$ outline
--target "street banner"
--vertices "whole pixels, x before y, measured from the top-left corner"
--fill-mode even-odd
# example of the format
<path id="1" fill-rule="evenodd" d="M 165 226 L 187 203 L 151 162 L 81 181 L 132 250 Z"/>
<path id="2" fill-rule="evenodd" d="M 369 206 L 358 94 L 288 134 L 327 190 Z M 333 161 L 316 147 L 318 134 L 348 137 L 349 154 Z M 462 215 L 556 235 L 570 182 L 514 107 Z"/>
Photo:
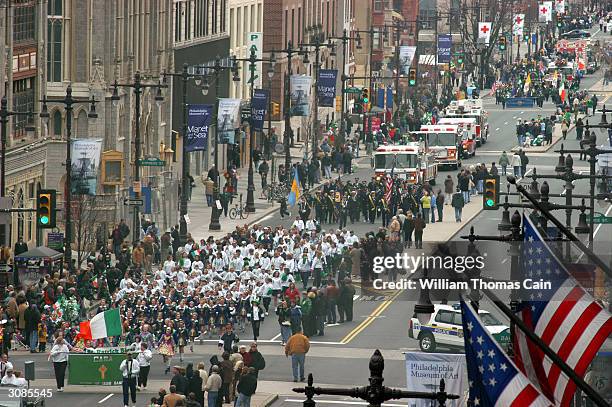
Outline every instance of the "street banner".
<path id="1" fill-rule="evenodd" d="M 386 103 L 387 109 L 392 110 L 393 108 L 393 89 L 392 87 L 388 87 L 387 90 L 386 99 Z"/>
<path id="2" fill-rule="evenodd" d="M 557 13 L 564 14 L 565 12 L 565 0 L 555 0 L 555 9 Z"/>
<path id="3" fill-rule="evenodd" d="M 399 50 L 400 68 L 400 76 L 407 76 L 416 52 L 416 46 L 400 46 Z"/>
<path id="4" fill-rule="evenodd" d="M 479 42 L 487 44 L 489 43 L 491 34 L 492 24 L 491 22 L 479 22 L 478 25 L 479 32 L 478 33 L 478 38 Z"/>
<path id="5" fill-rule="evenodd" d="M 121 370 L 119 368 L 120 364 L 126 357 L 125 353 L 70 353 L 68 365 L 68 384 L 75 385 L 104 385 L 108 386 L 121 385 L 123 379 Z"/>
<path id="6" fill-rule="evenodd" d="M 255 89 L 253 93 L 253 99 L 251 105 L 251 125 L 253 130 L 258 131 L 263 131 L 264 124 L 264 120 L 266 115 L 268 104 L 268 97 L 269 93 L 267 89 Z"/>
<path id="7" fill-rule="evenodd" d="M 188 110 L 187 133 L 185 141 L 185 152 L 200 151 L 206 151 L 208 142 L 209 129 L 212 122 L 213 112 L 213 105 L 194 104 L 192 105 L 188 105 Z"/>
<path id="8" fill-rule="evenodd" d="M 424 353 L 416 352 L 406 352 L 405 355 L 407 386 L 407 391 L 434 392 L 439 391 L 440 379 L 444 379 L 445 385 L 445 391 L 450 394 L 455 394 L 460 395 L 460 399 L 447 401 L 447 407 L 456 407 L 464 405 L 464 377 L 466 374 L 464 369 L 465 363 L 465 354 Z M 407 405 L 410 407 L 429 407 L 431 404 L 431 400 L 410 399 Z"/>
<path id="9" fill-rule="evenodd" d="M 312 76 L 299 75 L 292 75 L 290 79 L 291 99 L 291 116 L 310 116 L 310 101 Z"/>
<path id="10" fill-rule="evenodd" d="M 220 98 L 219 101 L 217 127 L 218 125 L 218 142 L 221 144 L 234 144 L 235 129 L 239 128 L 240 124 L 240 106 L 241 100 L 232 98 Z"/>
<path id="11" fill-rule="evenodd" d="M 512 32 L 514 36 L 521 36 L 523 35 L 524 25 L 525 14 L 516 14 L 513 21 Z"/>
<path id="12" fill-rule="evenodd" d="M 321 107 L 334 107 L 336 91 L 336 87 L 338 70 L 334 69 L 320 69 L 317 83 L 318 101 L 318 105 Z"/>
<path id="13" fill-rule="evenodd" d="M 258 60 L 263 58 L 263 32 L 248 32 L 247 35 L 247 53 L 246 58 L 249 58 L 251 54 L 251 50 L 255 50 L 255 55 Z M 254 78 L 253 84 L 255 88 L 262 88 L 262 63 L 261 61 L 254 64 L 253 68 L 248 64 L 249 68 L 254 70 L 252 77 Z M 249 84 L 251 83 L 250 80 L 251 76 L 250 72 L 246 75 Z"/>
<path id="14" fill-rule="evenodd" d="M 546 1 L 539 4 L 539 9 L 538 13 L 539 17 L 539 22 L 547 22 L 552 21 L 552 2 L 550 1 Z"/>
<path id="15" fill-rule="evenodd" d="M 71 180 L 71 192 L 75 195 L 96 195 L 97 179 L 99 169 L 102 140 L 96 139 L 78 139 L 72 141 L 71 152 L 72 157 Z"/>
<path id="16" fill-rule="evenodd" d="M 379 108 L 384 109 L 385 105 L 385 89 L 383 88 L 378 88 L 377 91 L 377 104 L 376 104 Z"/>
<path id="17" fill-rule="evenodd" d="M 437 53 L 438 59 L 437 64 L 443 64 L 450 63 L 451 59 L 451 55 L 452 39 L 451 34 L 438 34 L 438 41 L 437 46 L 438 48 Z"/>

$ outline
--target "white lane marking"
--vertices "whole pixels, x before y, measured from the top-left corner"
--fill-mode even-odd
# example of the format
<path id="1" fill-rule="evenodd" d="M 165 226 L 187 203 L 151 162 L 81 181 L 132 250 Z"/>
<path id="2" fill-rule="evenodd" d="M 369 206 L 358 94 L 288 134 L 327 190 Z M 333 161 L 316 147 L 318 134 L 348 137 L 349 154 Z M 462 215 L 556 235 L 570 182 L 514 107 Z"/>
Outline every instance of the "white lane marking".
<path id="1" fill-rule="evenodd" d="M 316 402 L 318 404 L 329 404 L 352 405 L 369 405 L 365 402 L 353 401 L 344 400 L 342 401 L 334 400 L 323 400 L 317 399 Z M 405 407 L 405 404 L 383 403 L 382 406 L 395 407 Z M 299 403 L 303 403 L 305 400 L 293 399 L 285 399 L 284 402 Z"/>
<path id="2" fill-rule="evenodd" d="M 270 213 L 272 214 L 269 214 L 258 220 L 258 222 L 263 222 L 270 219 L 274 216 L 274 213 Z"/>
<path id="3" fill-rule="evenodd" d="M 280 333 L 278 334 L 274 337 L 271 339 L 269 340 L 272 341 L 276 341 L 281 335 Z"/>
<path id="4" fill-rule="evenodd" d="M 505 123 L 504 121 L 504 125 L 507 125 L 508 124 L 507 120 Z"/>
<path id="5" fill-rule="evenodd" d="M 502 264 L 506 263 L 508 259 L 506 258 L 504 258 L 501 263 Z"/>
<path id="6" fill-rule="evenodd" d="M 495 131 L 499 131 L 500 129 L 501 128 L 496 128 Z"/>
<path id="7" fill-rule="evenodd" d="M 520 113 L 521 115 L 525 113 L 526 112 L 522 111 Z"/>
<path id="8" fill-rule="evenodd" d="M 101 400 L 97 402 L 99 403 L 97 404 L 101 404 L 103 403 L 112 397 L 114 394 L 110 393 L 112 394 L 109 394 Z"/>
<path id="9" fill-rule="evenodd" d="M 345 344 L 341 342 L 323 341 L 310 341 L 311 344 L 333 345 L 343 345 Z M 272 343 L 272 344 L 276 343 L 280 343 L 280 341 L 278 340 L 260 340 L 258 339 L 257 343 Z M 217 343 L 220 341 L 216 340 L 209 339 L 205 339 L 201 341 L 207 343 Z"/>
<path id="10" fill-rule="evenodd" d="M 353 300 L 355 301 L 356 300 L 361 296 L 357 294 L 353 296 Z"/>

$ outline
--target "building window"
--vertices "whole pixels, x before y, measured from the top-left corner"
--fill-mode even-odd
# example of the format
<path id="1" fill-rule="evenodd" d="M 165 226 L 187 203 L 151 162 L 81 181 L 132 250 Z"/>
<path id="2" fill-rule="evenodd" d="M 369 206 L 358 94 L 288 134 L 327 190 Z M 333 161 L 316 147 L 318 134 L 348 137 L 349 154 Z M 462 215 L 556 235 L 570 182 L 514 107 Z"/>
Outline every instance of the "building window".
<path id="1" fill-rule="evenodd" d="M 35 7 L 32 1 L 21 1 L 16 4 L 14 11 L 13 38 L 15 43 L 18 43 L 35 40 Z"/>
<path id="2" fill-rule="evenodd" d="M 218 29 L 217 25 L 218 17 L 218 1 L 220 0 L 212 0 L 212 34 L 216 34 Z"/>
<path id="3" fill-rule="evenodd" d="M 285 46 L 287 45 L 289 41 L 288 34 L 288 10 L 285 10 L 284 17 L 284 30 Z"/>
<path id="4" fill-rule="evenodd" d="M 226 32 L 226 14 L 227 4 L 227 0 L 222 0 L 221 5 L 221 32 Z"/>
<path id="5" fill-rule="evenodd" d="M 377 11 L 382 11 L 384 10 L 384 6 L 385 0 L 374 0 L 374 10 Z"/>
<path id="6" fill-rule="evenodd" d="M 63 19 L 62 0 L 48 0 L 48 32 L 47 39 L 48 43 L 47 48 L 47 80 L 50 82 L 62 82 L 62 47 L 63 25 Z"/>
<path id="7" fill-rule="evenodd" d="M 53 114 L 52 118 L 53 136 L 57 138 L 61 138 L 62 130 L 62 119 L 60 111 L 56 110 Z"/>
<path id="8" fill-rule="evenodd" d="M 16 111 L 23 112 L 34 111 L 34 77 L 13 81 L 13 105 Z M 26 136 L 26 126 L 33 125 L 33 115 L 24 116 L 26 115 L 15 115 L 13 118 L 13 134 L 15 138 L 24 137 Z"/>

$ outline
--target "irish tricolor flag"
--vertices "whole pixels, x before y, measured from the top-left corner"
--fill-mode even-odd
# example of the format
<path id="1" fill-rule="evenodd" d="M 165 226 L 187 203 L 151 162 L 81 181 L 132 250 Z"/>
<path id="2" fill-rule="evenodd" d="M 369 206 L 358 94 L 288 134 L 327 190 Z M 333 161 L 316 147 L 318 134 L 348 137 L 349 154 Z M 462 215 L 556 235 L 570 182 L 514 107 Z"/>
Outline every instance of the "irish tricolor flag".
<path id="1" fill-rule="evenodd" d="M 80 334 L 87 339 L 99 339 L 114 336 L 122 335 L 122 328 L 120 314 L 118 307 L 113 309 L 99 313 L 93 317 L 90 321 L 85 321 L 80 324 Z"/>

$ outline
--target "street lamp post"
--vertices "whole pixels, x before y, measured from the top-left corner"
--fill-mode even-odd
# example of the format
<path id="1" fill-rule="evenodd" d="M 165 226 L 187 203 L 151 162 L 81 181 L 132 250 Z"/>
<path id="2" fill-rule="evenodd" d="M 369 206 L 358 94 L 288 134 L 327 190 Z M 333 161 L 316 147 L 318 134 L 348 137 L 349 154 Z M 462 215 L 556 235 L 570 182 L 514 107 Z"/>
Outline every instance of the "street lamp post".
<path id="1" fill-rule="evenodd" d="M 64 104 L 66 111 L 66 159 L 65 163 L 66 169 L 65 192 L 65 245 L 64 258 L 67 265 L 69 275 L 72 271 L 72 224 L 71 220 L 72 214 L 72 187 L 71 183 L 72 171 L 71 146 L 72 121 L 73 117 L 73 107 L 75 104 L 90 103 L 90 109 L 88 115 L 89 120 L 98 118 L 95 108 L 96 101 L 93 97 L 89 100 L 78 100 L 72 97 L 72 86 L 69 84 L 66 90 L 65 98 L 61 99 L 48 99 L 44 96 L 40 101 L 42 105 L 41 111 L 39 115 L 45 121 L 49 119 L 49 115 L 47 103 Z"/>
<path id="2" fill-rule="evenodd" d="M 215 97 L 216 101 L 214 106 L 213 121 L 215 130 L 214 164 L 216 172 L 216 176 L 214 180 L 213 197 L 213 204 L 211 208 L 211 219 L 209 225 L 209 231 L 217 231 L 221 229 L 219 218 L 222 210 L 217 208 L 217 203 L 219 199 L 220 175 L 218 163 L 219 138 L 218 135 L 218 111 L 220 87 L 220 82 L 219 77 L 221 72 L 230 69 L 233 74 L 232 80 L 237 83 L 240 79 L 238 75 L 237 66 L 234 57 L 230 65 L 222 65 L 220 56 L 217 56 L 213 66 L 206 66 L 200 67 L 206 71 L 210 71 L 203 79 L 201 91 L 203 95 L 207 95 L 210 88 L 210 75 L 215 83 Z"/>
<path id="3" fill-rule="evenodd" d="M 251 213 L 255 212 L 254 195 L 255 188 L 254 183 L 254 174 L 253 155 L 255 139 L 255 134 L 253 118 L 251 113 L 249 125 L 250 130 L 249 139 L 249 164 L 248 175 L 247 198 L 245 207 L 245 211 Z M 251 110 L 253 102 L 256 67 L 256 62 L 268 62 L 273 65 L 274 61 L 271 59 L 263 59 L 257 58 L 256 50 L 251 48 L 249 58 L 241 59 L 236 57 L 234 61 L 244 61 L 249 62 L 249 68 L 250 76 L 249 80 L 250 88 L 250 92 Z M 268 100 L 268 106 L 270 106 L 270 94 Z M 272 74 L 274 72 L 272 66 Z"/>
<path id="4" fill-rule="evenodd" d="M 315 55 L 314 68 L 315 88 L 314 101 L 313 116 L 314 128 L 312 132 L 312 138 L 311 142 L 312 150 L 312 160 L 316 157 L 318 148 L 317 145 L 318 143 L 320 126 L 319 122 L 318 113 L 319 95 L 318 86 L 320 63 L 320 49 L 323 47 L 330 48 L 334 53 L 335 44 L 331 42 L 325 42 L 325 34 L 320 31 L 321 26 L 313 27 L 313 33 L 308 43 L 301 43 L 300 48 L 302 49 L 306 47 L 313 47 Z M 304 56 L 303 63 L 307 64 L 310 62 L 308 58 L 308 51 L 304 50 Z"/>
<path id="5" fill-rule="evenodd" d="M 130 88 L 134 89 L 135 101 L 135 131 L 134 142 L 135 146 L 134 169 L 134 183 L 139 185 L 140 181 L 141 136 L 140 131 L 141 105 L 141 95 L 144 88 L 153 88 L 157 89 L 155 100 L 159 106 L 163 100 L 161 89 L 168 86 L 160 83 L 156 84 L 147 84 L 142 82 L 142 76 L 138 70 L 134 76 L 134 82 L 121 84 L 116 81 L 112 84 L 113 90 L 111 97 L 112 104 L 116 106 L 120 99 L 118 92 L 118 88 Z M 133 243 L 140 241 L 140 230 L 139 207 L 133 205 L 133 221 L 132 225 Z M 134 187 L 135 198 L 139 199 L 140 193 Z"/>
<path id="6" fill-rule="evenodd" d="M 187 85 L 190 79 L 194 79 L 195 84 L 200 85 L 204 76 L 200 74 L 189 74 L 188 63 L 185 63 L 181 72 L 162 72 L 162 78 L 164 85 L 166 82 L 166 78 L 171 77 L 180 78 L 182 87 L 182 106 L 183 122 L 182 127 L 183 141 L 182 146 L 181 193 L 179 211 L 179 233 L 181 245 L 186 244 L 188 230 L 186 216 L 188 212 L 189 191 L 191 188 L 189 177 L 190 165 L 190 158 L 189 154 L 186 150 L 187 145 L 186 141 L 188 130 L 188 114 L 187 91 Z"/>

